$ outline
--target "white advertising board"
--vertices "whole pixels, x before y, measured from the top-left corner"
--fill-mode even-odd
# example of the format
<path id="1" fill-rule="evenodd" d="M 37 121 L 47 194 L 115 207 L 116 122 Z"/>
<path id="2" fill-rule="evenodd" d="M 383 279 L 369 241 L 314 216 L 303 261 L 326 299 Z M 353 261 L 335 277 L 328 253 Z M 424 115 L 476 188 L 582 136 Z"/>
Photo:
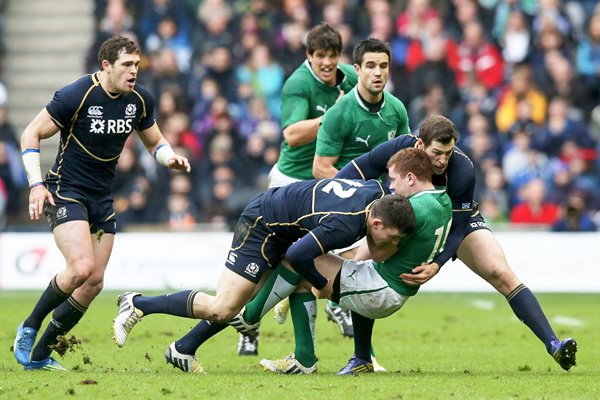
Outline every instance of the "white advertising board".
<path id="1" fill-rule="evenodd" d="M 105 290 L 116 290 L 153 289 L 160 290 L 204 289 L 214 290 L 228 252 L 232 237 L 231 233 L 195 233 L 121 233 L 116 236 L 114 248 L 105 276 Z M 600 233 L 588 234 L 563 234 L 540 232 L 501 232 L 496 235 L 504 249 L 510 265 L 522 282 L 536 292 L 600 292 Z M 64 260 L 49 233 L 0 233 L 0 289 L 40 289 L 46 286 L 51 278 L 64 267 Z M 422 291 L 446 291 L 477 292 L 494 291 L 491 286 L 472 272 L 460 262 L 448 262 L 436 277 L 422 287 Z"/>

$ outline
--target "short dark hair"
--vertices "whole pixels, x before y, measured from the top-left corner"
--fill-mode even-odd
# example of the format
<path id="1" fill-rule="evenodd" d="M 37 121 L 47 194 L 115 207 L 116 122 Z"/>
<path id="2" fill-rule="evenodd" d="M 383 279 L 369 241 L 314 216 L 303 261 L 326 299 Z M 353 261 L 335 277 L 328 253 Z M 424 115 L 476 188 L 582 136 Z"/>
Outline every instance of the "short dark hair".
<path id="1" fill-rule="evenodd" d="M 101 71 L 102 69 L 102 64 L 103 60 L 107 60 L 112 65 L 119 57 L 122 52 L 129 54 L 139 54 L 140 51 L 137 45 L 131 40 L 122 36 L 113 36 L 102 43 L 98 53 L 98 62 Z"/>
<path id="2" fill-rule="evenodd" d="M 458 135 L 455 125 L 451 120 L 441 115 L 430 115 L 421 123 L 419 130 L 419 136 L 427 148 L 434 140 L 446 145 L 449 144 L 452 140 L 457 141 Z"/>
<path id="3" fill-rule="evenodd" d="M 387 227 L 397 228 L 402 232 L 406 234 L 411 234 L 415 228 L 416 222 L 414 211 L 408 199 L 403 196 L 395 194 L 389 194 L 384 196 L 379 200 L 374 203 L 371 207 L 371 214 L 373 217 L 381 219 L 382 223 Z"/>
<path id="4" fill-rule="evenodd" d="M 322 23 L 317 25 L 310 30 L 307 37 L 307 52 L 312 55 L 316 50 L 333 50 L 338 56 L 342 51 L 342 39 L 340 33 L 327 23 Z"/>
<path id="5" fill-rule="evenodd" d="M 355 47 L 353 53 L 353 62 L 357 65 L 361 66 L 364 56 L 364 54 L 368 52 L 379 53 L 386 53 L 389 59 L 391 59 L 391 50 L 389 45 L 381 40 L 376 38 L 369 38 L 358 43 Z"/>
<path id="6" fill-rule="evenodd" d="M 392 166 L 401 177 L 405 177 L 407 173 L 411 172 L 416 176 L 419 181 L 431 181 L 433 173 L 433 167 L 431 162 L 425 151 L 417 148 L 405 148 L 394 154 L 388 161 L 387 166 L 389 170 Z"/>

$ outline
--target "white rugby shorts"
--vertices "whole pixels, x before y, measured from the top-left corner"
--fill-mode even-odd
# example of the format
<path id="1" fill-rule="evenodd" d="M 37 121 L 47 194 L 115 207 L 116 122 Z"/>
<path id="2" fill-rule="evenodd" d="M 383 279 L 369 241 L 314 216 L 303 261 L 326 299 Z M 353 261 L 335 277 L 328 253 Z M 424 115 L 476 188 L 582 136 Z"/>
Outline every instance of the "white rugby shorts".
<path id="1" fill-rule="evenodd" d="M 276 163 L 272 168 L 269 174 L 268 181 L 268 188 L 287 186 L 289 184 L 302 181 L 302 180 L 295 178 L 290 177 L 282 173 L 278 168 Z"/>
<path id="2" fill-rule="evenodd" d="M 387 317 L 402 307 L 409 297 L 400 294 L 391 288 L 375 269 L 371 260 L 362 261 L 344 260 L 340 274 L 340 299 L 339 303 L 342 307 L 356 312 L 368 318 L 375 319 Z"/>

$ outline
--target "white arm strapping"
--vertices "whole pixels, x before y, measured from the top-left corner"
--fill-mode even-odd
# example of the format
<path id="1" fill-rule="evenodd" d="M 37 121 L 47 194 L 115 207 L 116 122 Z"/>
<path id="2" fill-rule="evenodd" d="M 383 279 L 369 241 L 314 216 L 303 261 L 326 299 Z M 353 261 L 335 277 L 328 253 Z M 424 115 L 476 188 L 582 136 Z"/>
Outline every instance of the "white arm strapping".
<path id="1" fill-rule="evenodd" d="M 40 153 L 39 149 L 27 149 L 22 152 L 22 158 L 25 169 L 30 187 L 43 183 L 40 164 Z"/>
<path id="2" fill-rule="evenodd" d="M 157 147 L 157 148 L 154 153 L 154 156 L 158 163 L 168 168 L 168 164 L 169 160 L 175 156 L 175 154 L 170 145 L 166 144 L 162 144 Z"/>

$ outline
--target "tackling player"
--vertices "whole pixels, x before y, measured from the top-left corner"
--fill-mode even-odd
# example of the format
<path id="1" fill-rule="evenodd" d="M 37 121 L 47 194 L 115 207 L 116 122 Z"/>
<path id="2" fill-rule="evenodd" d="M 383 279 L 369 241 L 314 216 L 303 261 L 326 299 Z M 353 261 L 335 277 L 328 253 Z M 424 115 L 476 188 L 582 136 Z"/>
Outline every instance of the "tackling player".
<path id="1" fill-rule="evenodd" d="M 452 207 L 450 199 L 443 189 L 435 188 L 431 182 L 432 164 L 423 150 L 412 148 L 407 148 L 400 151 L 389 160 L 388 166 L 391 183 L 390 187 L 395 193 L 407 196 L 414 210 L 416 226 L 412 234 L 401 239 L 399 247 L 386 246 L 361 245 L 357 258 L 362 260 L 371 258 L 375 261 L 360 261 L 346 260 L 330 254 L 318 258 L 315 263 L 320 272 L 327 276 L 333 287 L 332 299 L 339 302 L 343 307 L 370 318 L 384 318 L 398 310 L 409 298 L 417 293 L 418 287 L 408 285 L 399 278 L 401 274 L 411 272 L 413 268 L 425 262 L 431 262 L 442 250 L 451 225 Z M 316 371 L 316 357 L 314 353 L 305 354 L 298 346 L 295 352 L 280 360 L 261 360 L 261 365 L 272 372 L 288 374 L 309 374 Z M 361 370 L 373 370 L 370 351 L 370 331 L 368 339 L 357 342 L 356 353 L 346 368 L 337 374 L 351 374 Z M 362 330 L 356 330 L 357 335 L 363 334 Z M 317 291 L 317 297 L 324 297 Z"/>
<path id="2" fill-rule="evenodd" d="M 118 313 L 113 326 L 115 342 L 122 348 L 131 329 L 145 315 L 161 313 L 203 320 L 182 338 L 169 346 L 165 355 L 168 362 L 186 372 L 203 372 L 194 354 L 195 350 L 205 340 L 224 329 L 267 279 L 271 269 L 276 268 L 275 278 L 281 280 L 278 301 L 288 296 L 303 277 L 312 285 L 328 294 L 327 279 L 315 269 L 313 259 L 337 247 L 350 245 L 367 234 L 377 245 L 397 245 L 401 237 L 414 228 L 414 214 L 408 200 L 402 196 L 392 195 L 376 181 L 325 179 L 294 183 L 283 187 L 270 189 L 258 196 L 244 209 L 235 229 L 231 249 L 218 283 L 215 296 L 191 290 L 155 297 L 142 296 L 138 293 L 130 293 L 120 296 Z M 277 266 L 285 258 L 294 271 Z"/>
<path id="3" fill-rule="evenodd" d="M 455 147 L 457 136 L 456 128 L 450 120 L 440 115 L 433 115 L 426 118 L 420 127 L 419 138 L 412 136 L 403 136 L 382 144 L 370 152 L 355 159 L 339 172 L 338 177 L 370 179 L 378 177 L 386 171 L 387 162 L 398 150 L 408 147 L 418 147 L 424 149 L 432 162 L 434 171 L 433 182 L 436 186 L 445 186 L 453 204 L 453 222 L 444 250 L 431 263 L 416 267 L 412 272 L 400 276 L 407 284 L 422 285 L 432 278 L 450 258 L 458 258 L 470 269 L 489 283 L 505 297 L 517 318 L 526 324 L 545 346 L 547 351 L 563 369 L 568 370 L 576 364 L 577 342 L 571 338 L 559 340 L 549 323 L 535 296 L 518 278 L 508 265 L 503 251 L 495 237 L 490 231 L 473 198 L 475 182 L 475 175 L 473 163 L 459 148 Z M 361 329 L 372 330 L 373 321 L 359 317 Z"/>

